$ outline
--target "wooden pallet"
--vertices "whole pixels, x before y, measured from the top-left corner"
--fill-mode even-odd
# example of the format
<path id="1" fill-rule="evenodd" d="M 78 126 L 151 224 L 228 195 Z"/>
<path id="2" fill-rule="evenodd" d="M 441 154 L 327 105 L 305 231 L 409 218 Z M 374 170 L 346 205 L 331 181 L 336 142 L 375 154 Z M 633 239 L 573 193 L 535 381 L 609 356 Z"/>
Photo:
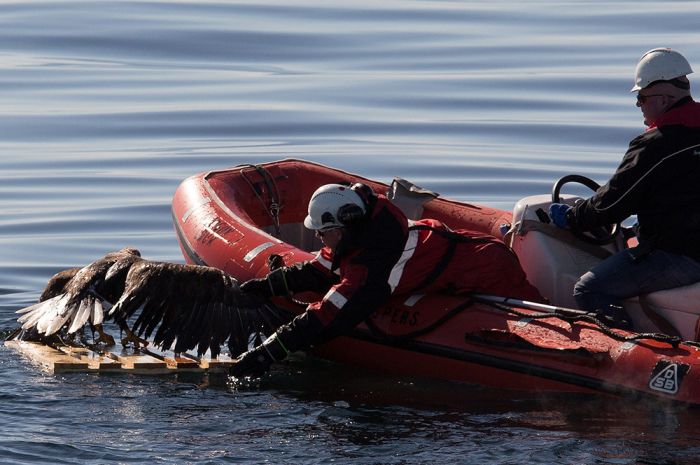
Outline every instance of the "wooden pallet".
<path id="1" fill-rule="evenodd" d="M 229 357 L 222 355 L 214 359 L 204 357 L 200 358 L 190 354 L 177 354 L 167 351 L 161 351 L 155 348 L 142 349 L 138 351 L 116 348 L 111 351 L 97 351 L 85 347 L 63 346 L 49 346 L 42 343 L 12 340 L 5 341 L 5 345 L 21 354 L 34 364 L 51 373 L 84 372 L 149 374 L 156 375 L 183 372 L 195 372 L 226 373 L 234 361 Z"/>

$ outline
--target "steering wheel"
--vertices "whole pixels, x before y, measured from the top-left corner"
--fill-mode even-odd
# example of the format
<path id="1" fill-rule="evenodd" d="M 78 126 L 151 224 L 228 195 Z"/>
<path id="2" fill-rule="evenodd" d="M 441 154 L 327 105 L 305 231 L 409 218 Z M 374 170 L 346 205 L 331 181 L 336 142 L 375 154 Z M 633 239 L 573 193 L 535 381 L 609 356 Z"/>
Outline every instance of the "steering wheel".
<path id="1" fill-rule="evenodd" d="M 597 245 L 605 245 L 614 242 L 621 227 L 619 223 L 597 228 L 586 233 L 579 231 L 571 230 L 577 237 L 587 242 Z M 554 185 L 552 191 L 552 203 L 561 203 L 560 192 L 563 185 L 573 182 L 580 183 L 596 192 L 601 187 L 598 183 L 584 176 L 575 174 L 570 174 L 559 179 Z"/>

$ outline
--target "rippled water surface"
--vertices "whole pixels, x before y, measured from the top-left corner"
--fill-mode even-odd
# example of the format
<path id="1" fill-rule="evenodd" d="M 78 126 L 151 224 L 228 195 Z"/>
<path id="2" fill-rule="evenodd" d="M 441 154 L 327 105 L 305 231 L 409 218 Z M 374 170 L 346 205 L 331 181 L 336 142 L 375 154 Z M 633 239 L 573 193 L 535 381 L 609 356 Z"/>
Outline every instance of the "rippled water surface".
<path id="1" fill-rule="evenodd" d="M 649 48 L 671 45 L 700 67 L 700 3 L 644 1 L 354 1 L 265 1 L 0 2 L 0 334 L 15 328 L 15 310 L 35 301 L 47 279 L 58 270 L 82 264 L 129 244 L 149 258 L 182 262 L 170 218 L 170 198 L 182 178 L 206 170 L 291 157 L 312 160 L 385 181 L 399 175 L 448 197 L 510 209 L 521 196 L 549 192 L 556 178 L 575 171 L 602 182 L 612 173 L 629 140 L 644 129 L 630 89 L 636 59 Z M 276 368 L 259 386 L 233 387 L 224 378 L 67 375 L 45 375 L 6 348 L 0 346 L 0 463 L 142 463 L 310 463 L 403 464 L 443 463 L 694 464 L 700 454 L 699 412 L 592 397 L 502 392 L 423 379 L 389 378 L 303 357 Z"/>

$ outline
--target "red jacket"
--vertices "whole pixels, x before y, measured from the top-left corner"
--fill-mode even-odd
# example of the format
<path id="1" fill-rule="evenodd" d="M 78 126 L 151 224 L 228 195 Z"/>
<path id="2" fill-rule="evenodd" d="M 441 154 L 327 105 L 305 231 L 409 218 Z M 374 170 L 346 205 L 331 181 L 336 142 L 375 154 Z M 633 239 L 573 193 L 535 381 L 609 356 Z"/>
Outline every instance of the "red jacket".
<path id="1" fill-rule="evenodd" d="M 311 343 L 323 341 L 347 332 L 365 319 L 387 301 L 392 294 L 405 294 L 416 291 L 473 290 L 488 292 L 494 289 L 488 287 L 489 275 L 494 276 L 491 280 L 507 282 L 508 269 L 512 265 L 517 276 L 515 289 L 522 280 L 528 288 L 517 296 L 535 300 L 540 296 L 526 281 L 514 255 L 502 242 L 491 236 L 470 231 L 452 232 L 439 221 L 427 219 L 415 222 L 409 221 L 401 211 L 383 196 L 378 196 L 369 220 L 357 227 L 347 230 L 335 252 L 323 247 L 314 260 L 283 269 L 287 287 L 291 292 L 314 291 L 325 294 L 322 299 L 309 305 L 306 312 L 280 331 L 280 336 L 287 350 L 302 349 Z M 485 288 L 479 286 L 481 281 L 487 283 Z M 502 256 L 507 260 L 504 268 Z"/>
<path id="2" fill-rule="evenodd" d="M 315 311 L 322 321 L 332 321 L 336 313 L 347 305 L 357 293 L 378 292 L 379 306 L 391 294 L 407 294 L 413 292 L 459 290 L 463 288 L 463 280 L 454 281 L 448 270 L 452 267 L 450 253 L 451 244 L 455 239 L 451 237 L 457 234 L 469 242 L 503 244 L 490 235 L 464 230 L 453 232 L 437 219 L 423 219 L 418 221 L 405 220 L 408 227 L 407 238 L 398 260 L 392 260 L 382 267 L 383 273 L 374 273 L 375 282 L 369 282 L 366 278 L 370 266 L 387 258 L 383 255 L 379 255 L 378 260 L 368 263 L 366 251 L 357 250 L 339 260 L 339 266 L 335 271 L 341 282 L 332 286 L 322 300 L 311 305 L 308 310 Z M 333 272 L 333 253 L 329 248 L 323 248 L 309 264 L 327 273 Z M 468 257 L 459 257 L 474 262 L 479 260 L 478 256 L 472 255 Z"/>

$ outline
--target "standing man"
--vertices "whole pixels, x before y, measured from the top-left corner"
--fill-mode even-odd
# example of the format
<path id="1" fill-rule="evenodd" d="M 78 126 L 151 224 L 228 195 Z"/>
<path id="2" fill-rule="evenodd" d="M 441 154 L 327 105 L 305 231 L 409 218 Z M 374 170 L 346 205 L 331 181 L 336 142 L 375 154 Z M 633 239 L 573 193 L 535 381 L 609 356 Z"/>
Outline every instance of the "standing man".
<path id="1" fill-rule="evenodd" d="M 647 130 L 631 141 L 628 149 L 612 178 L 591 197 L 573 207 L 563 204 L 551 204 L 550 216 L 558 227 L 585 232 L 599 226 L 617 223 L 632 215 L 637 214 L 639 246 L 619 252 L 580 277 L 574 288 L 574 296 L 580 308 L 606 316 L 622 328 L 630 327 L 630 319 L 621 307 L 622 299 L 690 284 L 700 281 L 700 104 L 693 101 L 687 76 L 693 72 L 688 61 L 677 51 L 667 48 L 656 48 L 644 54 L 637 65 L 635 83 L 630 92 L 637 92 L 637 105 L 641 110 Z"/>

